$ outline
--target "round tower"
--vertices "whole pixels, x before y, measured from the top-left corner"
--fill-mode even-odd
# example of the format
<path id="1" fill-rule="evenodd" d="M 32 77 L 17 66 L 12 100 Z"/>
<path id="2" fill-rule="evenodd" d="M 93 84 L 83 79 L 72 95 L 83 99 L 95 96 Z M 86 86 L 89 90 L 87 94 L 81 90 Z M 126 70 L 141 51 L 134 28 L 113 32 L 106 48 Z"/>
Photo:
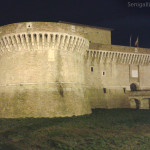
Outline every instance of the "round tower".
<path id="1" fill-rule="evenodd" d="M 91 109 L 88 101 L 85 97 L 84 90 L 85 92 L 84 83 L 84 61 L 83 57 L 87 50 L 89 46 L 88 40 L 83 37 L 78 31 L 75 31 L 75 27 L 70 25 L 65 25 L 60 23 L 34 22 L 28 22 L 26 23 L 19 23 L 7 25 L 0 28 L 0 98 L 0 117 L 6 118 L 29 117 L 53 117 L 66 116 L 81 115 L 90 113 Z"/>

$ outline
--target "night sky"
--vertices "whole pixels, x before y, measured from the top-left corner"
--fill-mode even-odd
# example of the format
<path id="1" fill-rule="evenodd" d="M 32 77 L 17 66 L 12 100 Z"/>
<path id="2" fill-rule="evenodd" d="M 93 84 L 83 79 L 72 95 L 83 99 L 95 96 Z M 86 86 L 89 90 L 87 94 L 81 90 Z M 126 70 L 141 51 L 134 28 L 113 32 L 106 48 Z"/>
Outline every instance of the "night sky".
<path id="1" fill-rule="evenodd" d="M 130 35 L 132 35 L 132 45 L 133 47 L 138 35 L 139 37 L 139 47 L 145 47 L 150 48 L 150 2 L 148 7 L 143 7 L 144 3 L 140 9 L 140 0 L 135 1 L 131 0 L 127 1 L 123 0 L 29 0 L 6 0 L 0 3 L 0 26 L 12 23 L 20 22 L 35 21 L 41 21 L 54 22 L 63 21 L 77 23 L 103 27 L 113 28 L 112 35 L 112 44 L 120 45 L 124 45 L 128 46 L 129 44 Z M 129 6 L 132 2 L 136 2 L 138 6 Z M 147 1 L 142 0 L 142 3 L 147 2 Z"/>

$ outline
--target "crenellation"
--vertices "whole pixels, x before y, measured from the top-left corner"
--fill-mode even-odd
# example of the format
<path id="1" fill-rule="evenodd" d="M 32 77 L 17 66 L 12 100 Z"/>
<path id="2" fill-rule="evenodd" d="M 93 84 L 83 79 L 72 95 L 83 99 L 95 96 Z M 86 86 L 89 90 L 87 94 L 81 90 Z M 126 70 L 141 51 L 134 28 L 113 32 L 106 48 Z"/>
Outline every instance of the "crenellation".
<path id="1" fill-rule="evenodd" d="M 26 49 L 26 46 L 25 41 L 24 34 L 20 34 L 21 36 L 21 44 L 22 48 L 21 46 L 22 50 L 24 50 Z"/>
<path id="2" fill-rule="evenodd" d="M 124 64 L 128 63 L 129 58 L 129 54 L 126 54 L 126 58 Z"/>
<path id="3" fill-rule="evenodd" d="M 0 38 L 0 51 L 3 53 L 2 40 Z"/>
<path id="4" fill-rule="evenodd" d="M 16 34 L 14 34 L 13 37 L 16 49 L 14 50 L 18 51 L 19 50 L 17 41 Z"/>
<path id="5" fill-rule="evenodd" d="M 112 52 L 112 55 L 111 62 L 113 62 L 115 57 L 115 53 Z"/>
<path id="6" fill-rule="evenodd" d="M 136 53 L 134 63 L 135 64 L 137 65 L 138 63 L 137 64 L 138 55 Z"/>
<path id="7" fill-rule="evenodd" d="M 146 56 L 144 63 L 145 64 L 147 64 L 147 59 L 148 61 L 149 56 Z"/>
<path id="8" fill-rule="evenodd" d="M 136 56 L 138 55 L 134 54 L 134 58 L 133 59 L 132 64 L 136 64 L 135 59 L 136 61 Z"/>
<path id="9" fill-rule="evenodd" d="M 5 44 L 2 37 L 1 39 L 1 49 L 3 53 L 8 50 L 6 48 L 5 46 Z"/>
<path id="10" fill-rule="evenodd" d="M 131 60 L 131 64 L 134 64 L 135 55 L 134 53 Z"/>
<path id="11" fill-rule="evenodd" d="M 32 43 L 31 34 L 28 34 L 28 40 L 30 49 L 32 52 L 33 47 L 32 49 Z"/>
<path id="12" fill-rule="evenodd" d="M 83 54 L 85 54 L 86 51 L 85 51 L 87 46 L 86 45 L 86 41 L 83 40 L 83 44 L 81 46 L 81 52 Z M 85 50 L 83 51 L 82 51 L 84 48 Z"/>
<path id="13" fill-rule="evenodd" d="M 121 54 L 123 55 L 121 61 L 122 65 L 125 58 L 125 54 Z"/>
<path id="14" fill-rule="evenodd" d="M 142 58 L 139 54 L 138 64 L 140 64 L 141 58 Z"/>
<path id="15" fill-rule="evenodd" d="M 137 64 L 139 64 L 140 59 L 140 55 L 138 55 Z"/>
<path id="16" fill-rule="evenodd" d="M 132 54 L 131 56 L 130 54 L 129 64 L 131 64 L 133 57 L 134 54 Z M 142 55 L 141 56 L 142 58 Z"/>
<path id="17" fill-rule="evenodd" d="M 136 63 L 137 55 L 137 54 L 135 54 L 133 62 L 133 64 L 138 64 Z"/>
<path id="18" fill-rule="evenodd" d="M 117 63 L 126 64 L 136 64 L 147 65 L 149 63 L 150 55 L 148 54 L 144 54 L 136 53 L 138 54 L 132 53 L 117 52 L 113 52 L 113 54 L 111 51 L 95 50 L 96 51 L 92 50 L 87 50 L 90 52 L 86 54 L 92 57 L 98 57 L 97 54 L 101 52 L 102 55 L 99 57 L 102 57 L 98 60 L 104 59 L 106 62 L 106 59 L 110 59 L 112 61 L 116 61 Z M 111 55 L 114 54 L 114 56 Z M 112 60 L 111 58 L 112 56 Z"/>
<path id="19" fill-rule="evenodd" d="M 80 51 L 79 50 L 80 42 L 81 44 L 81 39 L 79 37 L 78 39 L 76 47 L 76 49 L 79 53 Z"/>
<path id="20" fill-rule="evenodd" d="M 145 56 L 143 64 L 144 64 L 145 66 L 146 62 L 148 56 Z"/>
<path id="21" fill-rule="evenodd" d="M 28 34 L 25 34 L 25 42 L 27 46 L 27 50 L 30 51 L 30 46 Z"/>
<path id="22" fill-rule="evenodd" d="M 3 36 L 4 45 L 7 51 L 8 51 L 9 48 L 8 43 L 5 36 L 4 38 Z"/>
<path id="23" fill-rule="evenodd" d="M 140 63 L 138 64 L 142 64 L 144 57 L 144 55 L 141 55 Z"/>
<path id="24" fill-rule="evenodd" d="M 74 49 L 76 44 L 77 38 L 78 37 L 74 37 L 72 47 L 72 49 L 70 50 L 75 51 L 75 49 Z"/>
<path id="25" fill-rule="evenodd" d="M 68 44 L 66 49 L 70 50 L 71 46 L 71 44 L 70 46 L 71 42 L 72 36 L 67 37 L 69 38 L 68 43 L 66 44 Z"/>
<path id="26" fill-rule="evenodd" d="M 1 41 L 2 47 L 4 50 L 2 51 L 7 50 L 5 46 L 5 44 L 3 40 L 3 38 L 1 38 Z"/>
<path id="27" fill-rule="evenodd" d="M 33 51 L 37 50 L 38 49 L 37 40 L 37 35 L 34 33 L 32 33 L 32 39 Z"/>
<path id="28" fill-rule="evenodd" d="M 10 52 L 15 50 L 16 51 L 28 50 L 28 51 L 45 49 L 45 50 L 50 48 L 55 49 L 60 49 L 73 51 L 75 50 L 79 52 L 82 52 L 80 51 L 86 48 L 84 47 L 88 47 L 88 44 L 84 44 L 87 42 L 85 42 L 86 40 L 77 36 L 67 35 L 69 34 L 57 33 L 49 33 L 41 32 L 37 33 L 33 32 L 34 33 L 30 32 L 31 33 L 26 33 L 12 34 L 6 35 L 2 37 L 1 38 L 1 47 L 2 51 L 8 51 Z"/>
<path id="29" fill-rule="evenodd" d="M 13 45 L 12 40 L 10 35 L 7 36 L 9 43 L 9 51 L 12 52 L 13 50 Z"/>
<path id="30" fill-rule="evenodd" d="M 84 40 L 82 39 L 80 39 L 79 51 L 81 52 L 83 44 L 84 44 Z"/>
<path id="31" fill-rule="evenodd" d="M 20 35 L 18 33 L 16 36 L 18 48 L 19 51 L 21 51 L 21 46 L 22 48 L 21 44 Z"/>
<path id="32" fill-rule="evenodd" d="M 145 65 L 145 61 L 147 56 L 145 55 L 143 59 L 143 63 L 141 64 Z"/>
<path id="33" fill-rule="evenodd" d="M 61 49 L 62 50 L 64 46 L 65 35 L 60 35 L 60 39 L 59 43 L 60 41 L 59 45 L 59 49 Z M 69 51 L 69 46 L 68 49 Z"/>
<path id="34" fill-rule="evenodd" d="M 42 33 L 41 36 L 42 49 L 45 49 L 45 45 L 44 36 L 46 34 Z M 54 40 L 55 40 L 55 39 L 54 38 Z"/>
<path id="35" fill-rule="evenodd" d="M 144 54 L 141 60 L 141 64 L 144 65 L 144 61 L 145 57 Z"/>
<path id="36" fill-rule="evenodd" d="M 69 43 L 70 43 L 69 49 L 72 51 L 73 49 L 72 50 L 74 41 L 74 36 L 69 37 L 71 38 Z M 82 48 L 82 50 L 83 50 L 83 49 Z"/>
<path id="37" fill-rule="evenodd" d="M 39 34 L 36 34 L 37 38 L 37 47 L 39 50 L 40 46 L 40 41 Z"/>
<path id="38" fill-rule="evenodd" d="M 150 58 L 150 56 L 148 56 L 146 62 L 147 66 L 148 65 Z"/>
<path id="39" fill-rule="evenodd" d="M 77 40 L 76 40 L 74 49 L 77 51 L 79 50 L 77 48 L 79 44 L 79 39 L 80 41 L 79 37 L 76 37 Z"/>

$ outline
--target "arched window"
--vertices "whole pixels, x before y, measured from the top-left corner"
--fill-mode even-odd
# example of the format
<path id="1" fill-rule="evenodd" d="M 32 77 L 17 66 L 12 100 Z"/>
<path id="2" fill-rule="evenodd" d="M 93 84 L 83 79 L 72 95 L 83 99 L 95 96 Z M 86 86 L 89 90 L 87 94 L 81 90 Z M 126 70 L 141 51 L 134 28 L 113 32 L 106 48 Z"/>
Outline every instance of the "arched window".
<path id="1" fill-rule="evenodd" d="M 137 87 L 135 83 L 132 83 L 130 86 L 131 91 L 137 91 Z"/>

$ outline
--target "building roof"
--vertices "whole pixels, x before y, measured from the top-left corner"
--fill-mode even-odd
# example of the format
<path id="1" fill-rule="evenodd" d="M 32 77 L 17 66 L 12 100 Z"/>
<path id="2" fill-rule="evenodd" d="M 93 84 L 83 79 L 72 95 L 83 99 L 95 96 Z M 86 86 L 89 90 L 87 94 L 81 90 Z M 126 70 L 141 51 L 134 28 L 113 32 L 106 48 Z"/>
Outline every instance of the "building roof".
<path id="1" fill-rule="evenodd" d="M 112 31 L 115 29 L 110 28 L 106 28 L 102 27 L 94 26 L 82 24 L 74 23 L 69 22 L 59 21 L 59 23 L 69 24 L 74 25 L 81 26 L 85 27 L 83 26 L 87 27 L 100 29 Z"/>

